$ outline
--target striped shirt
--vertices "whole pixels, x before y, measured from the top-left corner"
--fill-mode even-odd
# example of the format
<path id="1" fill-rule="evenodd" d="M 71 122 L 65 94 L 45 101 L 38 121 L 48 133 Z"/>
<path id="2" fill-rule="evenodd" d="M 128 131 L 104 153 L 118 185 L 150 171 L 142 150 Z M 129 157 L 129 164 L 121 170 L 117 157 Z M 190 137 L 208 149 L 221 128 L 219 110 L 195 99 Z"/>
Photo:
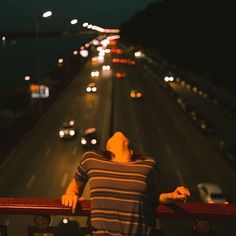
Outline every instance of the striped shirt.
<path id="1" fill-rule="evenodd" d="M 91 223 L 93 234 L 102 236 L 109 235 L 116 236 L 120 235 L 124 236 L 139 235 L 148 235 L 155 226 L 155 206 L 157 202 L 157 186 L 158 175 L 156 163 L 154 159 L 147 157 L 143 160 L 142 159 L 127 163 L 120 163 L 114 162 L 95 152 L 89 151 L 84 154 L 80 161 L 75 175 L 75 179 L 79 185 L 82 182 L 88 182 L 90 189 L 91 211 Z"/>

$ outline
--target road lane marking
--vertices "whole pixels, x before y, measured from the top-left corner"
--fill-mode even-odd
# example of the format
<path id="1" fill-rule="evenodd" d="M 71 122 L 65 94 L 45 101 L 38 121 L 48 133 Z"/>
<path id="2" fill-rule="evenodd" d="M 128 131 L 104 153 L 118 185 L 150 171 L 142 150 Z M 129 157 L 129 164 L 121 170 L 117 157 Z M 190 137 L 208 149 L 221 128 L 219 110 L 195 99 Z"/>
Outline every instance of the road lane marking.
<path id="1" fill-rule="evenodd" d="M 50 147 L 46 150 L 45 155 L 45 157 L 49 156 L 49 155 L 51 152 L 51 147 Z"/>
<path id="2" fill-rule="evenodd" d="M 36 174 L 32 175 L 27 184 L 26 187 L 27 188 L 29 189 L 32 185 L 35 179 L 36 175 L 34 175 Z"/>
<path id="3" fill-rule="evenodd" d="M 66 185 L 68 177 L 68 175 L 69 174 L 65 173 L 61 182 L 61 187 L 64 187 Z"/>
<path id="4" fill-rule="evenodd" d="M 173 155 L 172 154 L 170 149 L 168 145 L 165 145 L 165 148 L 169 156 Z"/>
<path id="5" fill-rule="evenodd" d="M 72 155 L 76 155 L 78 148 L 76 147 L 74 147 L 72 151 Z"/>

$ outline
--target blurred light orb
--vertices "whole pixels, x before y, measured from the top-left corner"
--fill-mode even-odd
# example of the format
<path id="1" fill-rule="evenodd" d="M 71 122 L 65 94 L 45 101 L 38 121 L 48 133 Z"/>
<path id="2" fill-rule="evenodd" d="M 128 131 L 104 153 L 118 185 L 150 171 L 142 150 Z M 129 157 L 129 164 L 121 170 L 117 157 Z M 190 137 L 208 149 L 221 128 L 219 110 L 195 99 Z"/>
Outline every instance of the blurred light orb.
<path id="1" fill-rule="evenodd" d="M 62 58 L 59 58 L 58 61 L 58 63 L 62 64 L 64 61 Z"/>
<path id="2" fill-rule="evenodd" d="M 47 11 L 43 13 L 42 17 L 45 18 L 50 17 L 52 15 L 52 11 Z"/>
<path id="3" fill-rule="evenodd" d="M 93 45 L 99 45 L 99 41 L 95 39 L 93 41 Z"/>
<path id="4" fill-rule="evenodd" d="M 32 78 L 28 75 L 26 75 L 24 78 L 25 81 L 28 81 Z"/>
<path id="5" fill-rule="evenodd" d="M 85 23 L 84 22 L 82 26 L 84 27 L 87 27 L 88 25 L 88 23 L 86 22 Z"/>
<path id="6" fill-rule="evenodd" d="M 78 22 L 78 20 L 76 19 L 72 19 L 70 23 L 73 25 L 77 24 Z"/>
<path id="7" fill-rule="evenodd" d="M 68 223 L 68 219 L 66 218 L 64 218 L 63 221 L 64 224 L 67 224 Z"/>
<path id="8" fill-rule="evenodd" d="M 80 55 L 85 58 L 88 57 L 88 53 L 89 55 L 88 50 L 83 50 L 85 49 L 81 50 L 80 51 Z"/>
<path id="9" fill-rule="evenodd" d="M 78 55 L 78 51 L 76 50 L 74 50 L 73 53 L 73 55 Z"/>

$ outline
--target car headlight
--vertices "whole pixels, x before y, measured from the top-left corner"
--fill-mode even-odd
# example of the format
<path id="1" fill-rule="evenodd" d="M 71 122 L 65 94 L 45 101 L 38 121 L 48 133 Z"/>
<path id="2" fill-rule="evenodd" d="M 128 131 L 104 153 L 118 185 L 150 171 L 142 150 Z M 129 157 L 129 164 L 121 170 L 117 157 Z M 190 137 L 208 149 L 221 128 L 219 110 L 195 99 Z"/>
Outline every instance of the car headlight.
<path id="1" fill-rule="evenodd" d="M 96 92 L 97 90 L 96 86 L 95 88 L 94 86 L 92 89 L 92 92 Z"/>
<path id="2" fill-rule="evenodd" d="M 69 124 L 72 126 L 76 123 L 75 122 L 74 120 L 70 120 Z"/>
<path id="3" fill-rule="evenodd" d="M 59 133 L 60 138 L 61 137 L 64 137 L 64 131 L 61 130 Z"/>
<path id="4" fill-rule="evenodd" d="M 86 139 L 82 138 L 81 140 L 81 144 L 84 145 L 86 145 L 87 142 Z"/>
<path id="5" fill-rule="evenodd" d="M 87 87 L 86 90 L 87 92 L 91 92 L 91 88 L 89 87 Z"/>
<path id="6" fill-rule="evenodd" d="M 70 130 L 69 132 L 70 136 L 74 136 L 75 135 L 75 131 L 74 130 Z"/>
<path id="7" fill-rule="evenodd" d="M 96 145 L 97 144 L 97 140 L 96 139 L 92 139 L 91 142 L 92 145 Z"/>

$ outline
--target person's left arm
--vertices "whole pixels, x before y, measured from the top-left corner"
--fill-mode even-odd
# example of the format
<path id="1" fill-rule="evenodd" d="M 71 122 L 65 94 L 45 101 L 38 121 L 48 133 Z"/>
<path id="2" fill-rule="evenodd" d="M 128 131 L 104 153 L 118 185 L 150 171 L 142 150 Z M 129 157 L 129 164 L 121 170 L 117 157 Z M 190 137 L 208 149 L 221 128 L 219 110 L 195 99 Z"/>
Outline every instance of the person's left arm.
<path id="1" fill-rule="evenodd" d="M 163 204 L 173 203 L 181 201 L 185 201 L 189 196 L 190 198 L 190 190 L 183 186 L 178 186 L 175 190 L 175 191 L 167 193 L 161 193 L 159 196 L 159 202 Z"/>

